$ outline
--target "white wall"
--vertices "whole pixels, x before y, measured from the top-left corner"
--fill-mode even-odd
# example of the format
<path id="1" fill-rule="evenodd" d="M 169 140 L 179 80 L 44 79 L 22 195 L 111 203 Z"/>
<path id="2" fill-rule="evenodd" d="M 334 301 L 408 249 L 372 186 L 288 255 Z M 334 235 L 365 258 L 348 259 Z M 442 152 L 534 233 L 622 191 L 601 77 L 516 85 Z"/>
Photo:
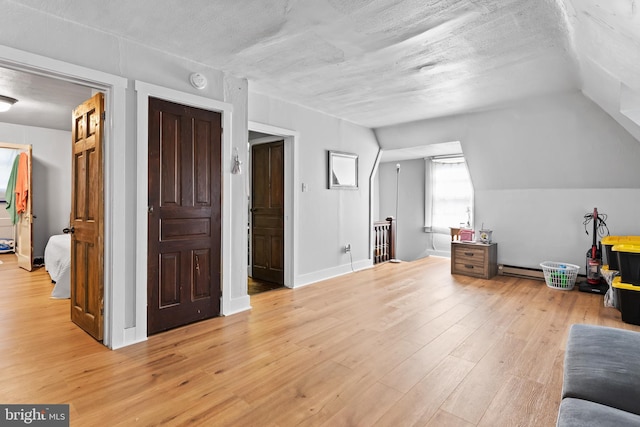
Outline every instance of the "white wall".
<path id="1" fill-rule="evenodd" d="M 640 211 L 640 169 L 637 165 L 640 158 L 640 143 L 598 106 L 579 92 L 535 98 L 499 110 L 393 126 L 376 130 L 382 148 L 396 148 L 456 140 L 461 142 L 475 189 L 475 222 L 493 230 L 493 240 L 498 243 L 498 261 L 502 264 L 535 267 L 546 259 L 584 264 L 584 256 L 591 243 L 591 237 L 584 234 L 581 218 L 595 207 L 609 216 L 608 224 L 612 234 L 640 234 L 640 222 L 633 214 Z"/>
<path id="2" fill-rule="evenodd" d="M 50 236 L 56 234 L 61 234 L 63 228 L 68 226 L 71 203 L 71 132 L 42 128 L 0 123 L 0 142 L 32 145 L 32 189 L 33 213 L 36 217 L 33 223 L 33 257 L 43 257 L 46 244 Z"/>
<path id="3" fill-rule="evenodd" d="M 259 94 L 249 93 L 249 120 L 298 132 L 295 149 L 297 161 L 293 177 L 286 178 L 295 180 L 294 195 L 297 208 L 297 229 L 295 258 L 296 262 L 294 286 L 306 284 L 350 271 L 350 257 L 341 250 L 347 242 L 351 244 L 354 268 L 360 268 L 372 264 L 369 243 L 369 180 L 378 149 L 377 141 L 372 130 L 305 108 Z M 328 150 L 333 150 L 354 153 L 359 156 L 358 190 L 328 190 Z M 302 192 L 302 183 L 306 184 L 308 191 Z"/>
<path id="4" fill-rule="evenodd" d="M 476 193 L 476 210 L 493 231 L 493 240 L 498 242 L 499 260 L 501 264 L 538 268 L 540 262 L 547 261 L 565 262 L 579 265 L 583 275 L 587 250 L 592 246 L 592 222 L 587 228 L 589 235 L 585 234 L 585 228 L 582 223 L 584 215 L 593 211 L 594 207 L 608 216 L 607 223 L 611 235 L 640 235 L 640 222 L 637 217 L 640 206 L 640 189 L 592 189 L 535 189 L 513 190 L 483 190 Z"/>

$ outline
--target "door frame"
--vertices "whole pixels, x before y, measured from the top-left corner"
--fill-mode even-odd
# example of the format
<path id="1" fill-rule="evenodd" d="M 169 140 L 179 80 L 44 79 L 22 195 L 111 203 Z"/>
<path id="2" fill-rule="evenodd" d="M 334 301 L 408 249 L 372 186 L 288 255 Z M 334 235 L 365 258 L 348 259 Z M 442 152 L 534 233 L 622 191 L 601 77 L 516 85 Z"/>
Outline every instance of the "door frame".
<path id="1" fill-rule="evenodd" d="M 0 66 L 36 74 L 85 86 L 105 93 L 105 111 L 108 117 L 103 138 L 104 162 L 104 308 L 104 335 L 103 344 L 110 348 L 117 348 L 125 345 L 121 331 L 125 330 L 126 306 L 126 266 L 131 262 L 127 260 L 127 252 L 117 248 L 126 247 L 126 213 L 124 209 L 126 201 L 126 178 L 123 169 L 126 140 L 125 122 L 126 112 L 126 90 L 128 83 L 126 78 L 0 45 Z"/>
<path id="2" fill-rule="evenodd" d="M 24 269 L 28 271 L 33 271 L 33 220 L 34 216 L 33 211 L 33 195 L 32 190 L 33 186 L 32 153 L 33 149 L 32 144 L 27 144 L 4 142 L 0 141 L 0 149 L 11 149 L 19 151 L 18 156 L 24 152 L 28 152 L 29 158 L 28 176 L 29 184 L 28 197 L 27 199 L 29 207 L 28 215 L 29 225 L 31 229 L 29 238 L 30 242 L 29 255 L 30 259 L 29 264 L 29 269 Z M 23 268 L 20 264 L 20 255 L 16 249 L 19 249 L 20 237 L 20 221 L 24 221 L 24 219 L 20 219 L 14 226 L 14 253 L 18 260 L 18 267 Z"/>
<path id="3" fill-rule="evenodd" d="M 284 264 L 284 286 L 290 288 L 294 288 L 297 275 L 297 269 L 295 261 L 295 255 L 297 247 L 297 240 L 298 232 L 297 228 L 298 208 L 295 197 L 295 189 L 299 188 L 297 172 L 294 166 L 297 164 L 296 153 L 296 143 L 299 139 L 299 133 L 295 131 L 288 129 L 265 124 L 249 120 L 248 125 L 249 130 L 274 136 L 270 137 L 261 138 L 255 141 L 255 144 L 280 140 L 284 140 L 284 172 L 285 176 L 284 183 Z M 250 188 L 251 181 L 249 178 L 248 183 L 248 194 L 251 195 Z M 246 169 L 250 170 L 250 163 Z"/>
<path id="4" fill-rule="evenodd" d="M 228 315 L 250 308 L 249 295 L 232 296 L 231 282 L 232 258 L 232 191 L 231 187 L 232 131 L 232 121 L 233 105 L 228 103 L 135 80 L 134 87 L 136 93 L 137 107 L 136 153 L 137 182 L 148 182 L 148 140 L 149 96 L 193 107 L 218 112 L 222 115 L 222 162 L 221 251 L 221 277 L 222 294 L 220 307 L 221 315 Z M 147 339 L 147 264 L 148 216 L 147 212 L 148 185 L 137 185 L 136 218 L 136 259 L 145 261 L 136 263 L 135 329 L 129 339 L 135 342 Z"/>

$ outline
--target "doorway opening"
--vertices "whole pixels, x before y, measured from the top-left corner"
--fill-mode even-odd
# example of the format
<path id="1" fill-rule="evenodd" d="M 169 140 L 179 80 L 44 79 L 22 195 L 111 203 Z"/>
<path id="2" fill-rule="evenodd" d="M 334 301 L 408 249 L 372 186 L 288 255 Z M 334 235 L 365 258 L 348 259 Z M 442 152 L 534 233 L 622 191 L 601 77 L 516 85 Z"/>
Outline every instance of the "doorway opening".
<path id="1" fill-rule="evenodd" d="M 33 265 L 32 220 L 32 194 L 31 190 L 32 180 L 32 146 L 28 144 L 20 144 L 0 142 L 0 253 L 12 253 L 17 257 L 17 266 L 31 272 Z M 21 177 L 23 182 L 19 183 L 17 177 Z M 0 140 L 5 137 L 4 132 Z"/>
<path id="2" fill-rule="evenodd" d="M 285 205 L 284 184 L 284 169 L 285 165 L 284 142 L 283 138 L 249 130 L 249 179 L 250 183 L 249 200 L 249 220 L 248 229 L 249 233 L 248 294 L 252 295 L 284 287 L 284 209 Z"/>
<path id="3" fill-rule="evenodd" d="M 249 296 L 263 292 L 284 287 L 293 288 L 295 284 L 295 191 L 296 181 L 295 160 L 295 144 L 299 134 L 294 131 L 269 125 L 249 121 L 247 178 L 248 186 L 248 269 L 247 292 Z M 270 175 L 265 171 L 265 164 L 269 165 Z M 256 174 L 254 168 L 261 163 Z"/>
<path id="4" fill-rule="evenodd" d="M 33 232 L 33 250 L 31 259 L 35 258 L 37 267 L 42 264 L 46 247 L 50 237 L 63 234 L 63 229 L 69 226 L 72 188 L 70 168 L 71 160 L 72 120 L 71 111 L 89 96 L 101 91 L 107 96 L 108 114 L 124 104 L 111 97 L 116 93 L 120 95 L 126 88 L 126 79 L 63 63 L 53 63 L 46 58 L 31 54 L 2 48 L 0 52 L 0 74 L 5 77 L 9 75 L 11 79 L 2 78 L 2 90 L 15 95 L 19 100 L 11 111 L 11 115 L 2 115 L 3 141 L 13 140 L 33 147 L 32 167 L 33 187 L 33 211 L 29 221 Z M 111 348 L 111 297 L 115 292 L 105 292 L 100 295 L 105 318 L 103 323 L 105 332 L 103 344 Z M 121 133 L 120 122 L 114 119 L 106 132 L 105 143 Z M 113 265 L 118 268 L 118 263 L 108 250 L 104 256 L 104 265 Z M 107 153 L 103 165 L 107 169 L 113 166 L 113 153 Z M 108 237 L 102 241 L 103 248 L 110 248 L 112 239 Z M 113 217 L 111 210 L 107 210 L 103 216 L 110 221 Z M 112 277 L 112 269 L 108 269 L 103 276 Z M 70 306 L 68 299 L 60 303 Z M 72 321 L 67 315 L 65 321 Z M 110 145 L 111 151 L 116 148 Z"/>

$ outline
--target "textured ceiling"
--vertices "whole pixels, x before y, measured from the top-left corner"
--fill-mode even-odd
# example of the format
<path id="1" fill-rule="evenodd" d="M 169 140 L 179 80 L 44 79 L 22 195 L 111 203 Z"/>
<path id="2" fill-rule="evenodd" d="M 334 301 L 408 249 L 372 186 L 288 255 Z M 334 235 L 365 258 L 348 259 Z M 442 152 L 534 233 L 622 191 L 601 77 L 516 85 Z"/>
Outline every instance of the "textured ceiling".
<path id="1" fill-rule="evenodd" d="M 638 50 L 629 52 L 640 39 L 635 0 L 434 0 L 189 0 L 109 0 L 21 0 L 10 2 L 65 21 L 90 24 L 94 29 L 196 61 L 249 80 L 250 90 L 266 94 L 374 128 L 404 122 L 494 108 L 524 97 L 582 89 L 580 63 L 594 60 L 631 75 L 637 68 Z M 602 35 L 611 33 L 627 43 L 611 51 Z M 613 54 L 615 62 L 608 64 L 608 56 Z"/>
<path id="2" fill-rule="evenodd" d="M 178 0 L 85 0 L 81 2 L 66 0 L 21 0 L 16 3 L 71 22 L 90 22 L 93 28 L 206 64 L 249 80 L 251 89 L 370 127 L 374 127 L 492 107 L 524 96 L 579 88 L 562 9 L 552 0 L 447 0 L 435 1 L 413 0 L 270 0 L 266 1 L 192 0 L 186 3 Z"/>

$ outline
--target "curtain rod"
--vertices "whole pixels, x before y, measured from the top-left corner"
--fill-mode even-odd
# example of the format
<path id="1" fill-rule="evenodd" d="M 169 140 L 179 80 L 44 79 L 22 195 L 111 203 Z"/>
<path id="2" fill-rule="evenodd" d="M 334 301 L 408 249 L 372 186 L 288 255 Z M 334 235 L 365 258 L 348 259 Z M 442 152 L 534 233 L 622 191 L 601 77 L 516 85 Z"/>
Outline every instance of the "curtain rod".
<path id="1" fill-rule="evenodd" d="M 438 160 L 451 159 L 460 158 L 464 159 L 464 155 L 461 153 L 459 154 L 453 154 L 447 155 L 433 156 L 427 157 L 427 159 L 434 160 Z"/>

